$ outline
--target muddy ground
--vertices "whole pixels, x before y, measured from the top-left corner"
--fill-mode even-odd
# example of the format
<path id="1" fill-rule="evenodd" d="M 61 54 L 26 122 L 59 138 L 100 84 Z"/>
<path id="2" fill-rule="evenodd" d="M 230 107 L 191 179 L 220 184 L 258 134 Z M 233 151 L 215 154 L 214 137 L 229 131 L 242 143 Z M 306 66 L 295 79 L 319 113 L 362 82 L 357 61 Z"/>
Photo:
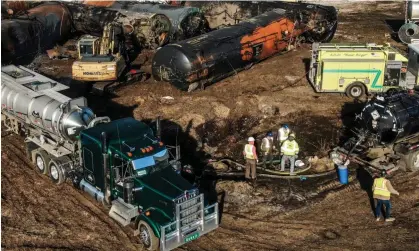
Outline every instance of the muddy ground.
<path id="1" fill-rule="evenodd" d="M 324 155 L 331 146 L 339 142 L 346 121 L 350 121 L 357 106 L 350 98 L 336 94 L 316 94 L 305 78 L 307 60 L 310 56 L 309 46 L 304 46 L 294 51 L 271 58 L 245 71 L 213 85 L 204 90 L 191 93 L 180 92 L 169 84 L 152 80 L 118 88 L 114 97 L 104 98 L 88 96 L 90 104 L 98 115 L 107 115 L 113 118 L 132 116 L 140 120 L 151 121 L 158 115 L 163 116 L 166 135 L 177 133 L 186 161 L 198 160 L 206 155 L 238 158 L 247 137 L 253 134 L 259 141 L 266 130 L 276 130 L 281 123 L 288 123 L 296 131 L 301 150 L 306 155 Z M 260 179 L 254 189 L 240 180 L 217 180 L 216 185 L 219 201 L 222 205 L 221 228 L 179 249 L 187 250 L 418 250 L 419 236 L 419 173 L 396 173 L 392 179 L 393 185 L 400 192 L 400 196 L 394 196 L 394 215 L 397 219 L 393 224 L 375 223 L 367 190 L 371 185 L 372 178 L 360 169 L 353 167 L 351 171 L 351 183 L 346 186 L 339 185 L 334 174 L 326 177 L 302 181 Z M 2 186 L 1 201 L 2 205 L 1 246 L 6 250 L 141 250 L 142 246 L 129 228 L 123 228 L 108 217 L 105 209 L 69 184 L 57 188 L 47 178 L 37 174 L 33 166 L 24 156 L 23 142 L 20 137 L 2 132 Z M 385 20 L 403 18 L 402 4 L 389 2 L 363 2 L 355 4 L 338 4 L 340 11 L 338 30 L 334 42 L 389 42 L 404 50 L 404 47 L 392 39 Z M 31 66 L 41 72 L 69 84 L 72 60 L 50 60 L 41 55 Z M 149 69 L 148 64 L 151 54 L 138 60 L 144 62 L 143 69 Z M 71 82 L 73 90 L 80 91 L 80 86 Z"/>

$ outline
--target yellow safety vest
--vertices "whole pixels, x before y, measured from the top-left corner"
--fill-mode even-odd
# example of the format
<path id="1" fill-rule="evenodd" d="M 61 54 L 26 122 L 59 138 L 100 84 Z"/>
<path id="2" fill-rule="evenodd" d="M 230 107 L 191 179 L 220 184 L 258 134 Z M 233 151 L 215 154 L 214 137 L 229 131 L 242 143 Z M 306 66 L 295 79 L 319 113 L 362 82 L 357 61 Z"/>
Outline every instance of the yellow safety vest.
<path id="1" fill-rule="evenodd" d="M 254 145 L 248 144 L 246 144 L 245 147 L 245 154 L 247 159 L 256 159 L 256 158 L 253 153 L 253 149 Z"/>
<path id="2" fill-rule="evenodd" d="M 374 191 L 373 190 L 373 195 L 377 195 L 390 198 L 391 193 L 390 192 L 387 188 L 386 184 L 387 180 L 384 178 L 376 178 L 374 181 L 373 187 Z"/>
<path id="3" fill-rule="evenodd" d="M 297 142 L 293 140 L 294 141 L 287 140 L 285 141 L 284 141 L 281 147 L 281 152 L 285 155 L 293 156 L 294 155 L 298 154 L 299 150 L 299 147 Z"/>

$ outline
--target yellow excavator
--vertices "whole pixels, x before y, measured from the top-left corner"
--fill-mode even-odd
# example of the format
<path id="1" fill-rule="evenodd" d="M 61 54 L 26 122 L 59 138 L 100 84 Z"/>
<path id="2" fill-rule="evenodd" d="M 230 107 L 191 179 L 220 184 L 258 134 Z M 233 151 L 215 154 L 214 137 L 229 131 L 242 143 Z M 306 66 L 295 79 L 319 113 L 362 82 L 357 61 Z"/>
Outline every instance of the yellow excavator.
<path id="1" fill-rule="evenodd" d="M 72 68 L 72 78 L 80 81 L 112 81 L 117 80 L 126 67 L 126 60 L 121 54 L 121 45 L 118 43 L 124 43 L 120 39 L 116 39 L 115 28 L 114 24 L 109 24 L 104 27 L 103 35 L 101 38 L 88 35 L 81 37 L 77 44 L 78 56 L 78 60 L 73 63 Z"/>
<path id="2" fill-rule="evenodd" d="M 125 82 L 129 79 L 124 79 L 127 68 L 129 68 L 129 60 L 126 52 L 124 35 L 122 29 L 122 27 L 112 23 L 110 23 L 104 27 L 102 38 L 89 35 L 82 36 L 77 43 L 78 59 L 72 64 L 72 78 L 79 81 L 90 82 L 93 84 L 93 89 L 101 92 L 114 83 L 120 81 Z M 128 75 L 136 74 L 141 72 L 135 70 L 131 70 Z"/>

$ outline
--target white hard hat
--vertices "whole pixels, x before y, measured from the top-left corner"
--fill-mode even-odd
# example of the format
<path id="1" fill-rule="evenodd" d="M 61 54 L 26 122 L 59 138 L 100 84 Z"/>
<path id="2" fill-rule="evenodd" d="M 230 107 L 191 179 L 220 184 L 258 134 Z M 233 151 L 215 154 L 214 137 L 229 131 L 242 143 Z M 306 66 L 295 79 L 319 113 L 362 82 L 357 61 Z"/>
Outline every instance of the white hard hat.
<path id="1" fill-rule="evenodd" d="M 249 137 L 248 140 L 248 142 L 254 142 L 256 140 L 252 137 Z"/>

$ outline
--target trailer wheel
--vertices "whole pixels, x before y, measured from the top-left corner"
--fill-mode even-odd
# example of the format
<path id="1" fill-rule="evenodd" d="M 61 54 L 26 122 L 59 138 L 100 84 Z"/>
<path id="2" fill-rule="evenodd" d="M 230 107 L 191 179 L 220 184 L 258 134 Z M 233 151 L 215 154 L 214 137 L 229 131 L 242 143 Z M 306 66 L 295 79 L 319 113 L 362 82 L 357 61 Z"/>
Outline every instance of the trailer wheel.
<path id="1" fill-rule="evenodd" d="M 363 84 L 358 82 L 351 84 L 346 90 L 346 94 L 350 97 L 355 99 L 358 98 L 362 97 L 365 93 L 365 89 Z"/>
<path id="2" fill-rule="evenodd" d="M 406 162 L 407 169 L 411 171 L 418 171 L 419 169 L 419 151 L 414 151 L 407 155 L 405 160 Z"/>
<path id="3" fill-rule="evenodd" d="M 49 156 L 47 152 L 43 150 L 39 150 L 41 151 L 37 151 L 34 155 L 34 157 L 33 161 L 35 164 L 37 171 L 42 174 L 48 174 L 48 166 L 50 162 L 50 160 Z"/>
<path id="4" fill-rule="evenodd" d="M 52 181 L 53 182 L 58 185 L 62 184 L 65 180 L 64 169 L 63 171 L 62 166 L 60 162 L 54 159 L 50 161 L 49 168 L 49 176 Z"/>
<path id="5" fill-rule="evenodd" d="M 139 234 L 140 239 L 146 249 L 151 251 L 158 250 L 159 248 L 159 238 L 156 237 L 151 227 L 146 222 L 141 220 L 138 224 L 138 228 Z"/>

